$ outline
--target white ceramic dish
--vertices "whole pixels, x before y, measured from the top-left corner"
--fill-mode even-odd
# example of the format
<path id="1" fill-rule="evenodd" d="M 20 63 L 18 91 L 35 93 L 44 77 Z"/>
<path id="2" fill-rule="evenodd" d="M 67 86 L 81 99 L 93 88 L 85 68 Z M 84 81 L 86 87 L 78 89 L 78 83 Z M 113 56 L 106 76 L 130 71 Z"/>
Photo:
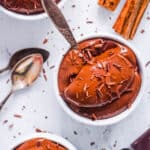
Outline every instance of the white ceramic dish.
<path id="1" fill-rule="evenodd" d="M 62 60 L 62 59 L 58 61 L 58 63 L 55 69 L 55 74 L 54 78 L 56 94 L 57 100 L 58 102 L 67 114 L 79 122 L 90 125 L 97 126 L 111 125 L 120 121 L 128 116 L 136 108 L 140 101 L 144 91 L 145 83 L 144 78 L 145 80 L 144 65 L 141 60 L 141 58 L 138 50 L 134 47 L 127 41 L 120 37 L 115 35 L 105 34 L 99 34 L 101 35 L 97 35 L 89 36 L 85 38 L 79 39 L 78 42 L 91 38 L 99 37 L 111 39 L 115 40 L 122 43 L 126 45 L 132 49 L 136 55 L 139 65 L 141 73 L 142 81 L 141 87 L 137 97 L 136 98 L 136 99 L 130 108 L 115 116 L 111 118 L 100 120 L 93 121 L 87 118 L 83 117 L 72 111 L 61 97 L 59 93 L 58 84 L 58 78 L 57 80 L 58 75 L 59 67 Z M 68 51 L 67 49 L 66 52 Z"/>
<path id="2" fill-rule="evenodd" d="M 58 143 L 63 146 L 69 150 L 77 150 L 71 143 L 59 136 L 53 134 L 45 133 L 36 133 L 34 134 L 33 134 L 26 136 L 23 137 L 23 136 L 10 147 L 9 150 L 12 150 L 21 144 L 29 140 L 36 138 L 45 138 L 54 142 Z"/>
<path id="3" fill-rule="evenodd" d="M 46 13 L 42 13 L 38 14 L 28 15 L 16 13 L 12 11 L 10 11 L 2 6 L 0 6 L 0 11 L 1 11 L 11 17 L 16 19 L 23 20 L 31 20 L 31 21 L 43 19 L 47 17 L 47 14 Z M 62 8 L 64 5 L 66 1 L 67 0 L 61 0 L 58 5 L 59 8 Z"/>

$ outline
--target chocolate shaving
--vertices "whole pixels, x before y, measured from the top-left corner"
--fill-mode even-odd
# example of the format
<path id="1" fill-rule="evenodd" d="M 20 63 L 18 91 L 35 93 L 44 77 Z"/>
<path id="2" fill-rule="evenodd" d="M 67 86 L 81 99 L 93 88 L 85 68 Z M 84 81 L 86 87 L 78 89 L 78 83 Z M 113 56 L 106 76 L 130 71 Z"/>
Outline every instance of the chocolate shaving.
<path id="1" fill-rule="evenodd" d="M 46 37 L 43 41 L 43 45 L 44 44 L 48 43 L 48 39 Z"/>
<path id="2" fill-rule="evenodd" d="M 148 67 L 150 65 L 150 61 L 148 61 L 145 65 L 145 67 Z"/>
<path id="3" fill-rule="evenodd" d="M 18 114 L 14 114 L 14 117 L 17 118 L 22 118 L 22 116 Z"/>
<path id="4" fill-rule="evenodd" d="M 118 70 L 121 71 L 122 67 L 118 64 L 113 63 L 112 65 Z"/>

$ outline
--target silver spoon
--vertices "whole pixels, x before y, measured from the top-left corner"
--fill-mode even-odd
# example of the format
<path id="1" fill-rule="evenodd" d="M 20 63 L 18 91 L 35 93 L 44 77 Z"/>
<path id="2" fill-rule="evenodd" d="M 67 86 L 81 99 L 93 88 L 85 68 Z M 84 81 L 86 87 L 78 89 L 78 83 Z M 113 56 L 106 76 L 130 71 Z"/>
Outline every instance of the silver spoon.
<path id="1" fill-rule="evenodd" d="M 39 53 L 35 53 L 26 56 L 17 62 L 13 68 L 12 71 L 11 79 L 12 83 L 12 87 L 9 93 L 6 97 L 0 104 L 0 110 L 2 109 L 4 105 L 7 101 L 8 99 L 15 91 L 20 90 L 31 85 L 38 77 L 41 71 L 43 64 L 44 60 L 43 56 Z"/>
<path id="2" fill-rule="evenodd" d="M 3 73 L 5 71 L 10 70 L 14 67 L 17 62 L 26 56 L 30 54 L 39 53 L 43 56 L 44 63 L 48 58 L 49 56 L 49 52 L 43 49 L 39 48 L 26 48 L 28 49 L 23 49 L 18 51 L 11 56 L 13 57 L 11 57 L 9 62 L 7 66 L 1 69 L 0 68 L 0 73 Z"/>
<path id="3" fill-rule="evenodd" d="M 43 7 L 47 13 L 50 19 L 52 20 L 56 27 L 65 38 L 70 44 L 72 48 L 73 47 L 77 46 L 77 43 L 68 24 L 64 16 L 61 11 L 57 6 L 57 4 L 53 1 L 55 0 L 41 0 Z"/>

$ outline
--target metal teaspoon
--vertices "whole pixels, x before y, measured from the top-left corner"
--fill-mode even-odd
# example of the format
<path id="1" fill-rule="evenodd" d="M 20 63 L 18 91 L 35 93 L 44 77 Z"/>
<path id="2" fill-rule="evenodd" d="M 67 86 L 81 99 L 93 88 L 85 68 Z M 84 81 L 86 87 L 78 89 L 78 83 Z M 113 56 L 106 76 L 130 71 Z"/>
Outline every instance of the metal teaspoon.
<path id="1" fill-rule="evenodd" d="M 35 54 L 28 55 L 24 57 L 24 58 L 17 62 L 17 63 L 14 67 L 12 71 L 11 79 L 12 83 L 12 88 L 8 95 L 6 97 L 0 104 L 0 110 L 2 109 L 4 105 L 7 101 L 8 99 L 13 93 L 14 92 L 18 90 L 24 89 L 26 87 L 30 86 L 38 77 L 41 71 L 43 64 L 44 60 L 42 55 L 39 53 L 33 53 Z"/>

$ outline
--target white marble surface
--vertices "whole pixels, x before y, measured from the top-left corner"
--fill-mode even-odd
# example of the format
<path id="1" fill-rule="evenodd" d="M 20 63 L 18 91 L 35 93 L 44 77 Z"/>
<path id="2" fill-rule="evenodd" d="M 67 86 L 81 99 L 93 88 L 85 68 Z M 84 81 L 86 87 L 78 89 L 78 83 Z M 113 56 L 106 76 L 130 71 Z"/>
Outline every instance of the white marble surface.
<path id="1" fill-rule="evenodd" d="M 54 69 L 50 69 L 45 63 L 46 72 L 48 79 L 47 83 L 44 79 L 42 74 L 38 81 L 31 87 L 23 91 L 15 93 L 9 100 L 2 112 L 0 114 L 0 150 L 8 150 L 8 146 L 12 144 L 17 139 L 26 134 L 34 133 L 36 128 L 52 132 L 67 138 L 80 150 L 101 150 L 104 148 L 107 150 L 118 150 L 124 147 L 128 147 L 130 143 L 148 128 L 150 128 L 150 74 L 150 66 L 146 67 L 147 75 L 147 87 L 141 102 L 137 108 L 129 117 L 117 124 L 106 127 L 93 127 L 80 124 L 70 118 L 58 105 L 55 98 L 55 93 L 53 87 L 53 77 Z M 27 47 L 42 47 L 48 49 L 51 54 L 49 61 L 50 66 L 55 65 L 55 63 L 60 53 L 67 44 L 60 34 L 56 30 L 51 22 L 47 19 L 38 21 L 30 22 L 32 21 L 27 22 L 13 19 L 0 12 L 0 67 L 5 66 L 9 59 L 9 55 L 19 49 Z M 73 31 L 74 35 L 78 38 L 83 34 L 84 36 L 95 33 L 110 33 L 115 34 L 111 28 L 124 2 L 123 0 L 116 11 L 112 13 L 102 8 L 97 5 L 97 0 L 68 0 L 63 9 L 63 11 Z M 145 64 L 150 58 L 150 48 L 149 44 L 150 40 L 150 20 L 145 18 L 150 17 L 150 5 L 145 14 L 134 39 L 131 43 L 141 51 L 141 58 L 143 58 Z M 10 84 L 6 84 L 7 80 L 9 77 L 9 73 L 0 75 L 0 100 L 9 92 Z M 48 38 L 49 42 L 44 45 L 42 43 L 44 38 Z M 22 118 L 15 118 L 13 114 L 18 114 L 22 115 Z M 86 20 L 93 21 L 93 24 L 87 24 Z M 143 28 L 145 32 L 142 35 L 141 31 Z M 94 142 L 93 146 L 90 145 L 91 142 Z M 4 123 L 5 119 L 9 122 Z M 76 130 L 77 135 L 73 134 Z M 71 7 L 75 4 L 75 8 Z M 26 109 L 22 109 L 24 105 Z M 49 117 L 45 120 L 45 116 Z"/>

